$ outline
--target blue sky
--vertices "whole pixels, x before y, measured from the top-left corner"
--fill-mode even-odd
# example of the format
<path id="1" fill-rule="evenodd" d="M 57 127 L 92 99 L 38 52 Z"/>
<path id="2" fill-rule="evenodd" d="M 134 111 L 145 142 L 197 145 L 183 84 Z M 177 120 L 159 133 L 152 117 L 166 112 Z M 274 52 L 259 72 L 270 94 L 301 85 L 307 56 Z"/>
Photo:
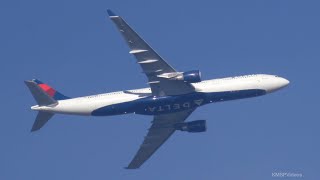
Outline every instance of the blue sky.
<path id="1" fill-rule="evenodd" d="M 72 179 L 209 179 L 275 179 L 270 175 L 274 172 L 287 172 L 304 174 L 302 179 L 319 179 L 320 156 L 319 105 L 320 27 L 319 22 L 320 14 L 318 1 L 285 0 L 249 1 L 215 1 L 175 2 L 167 0 L 157 1 L 115 1 L 103 0 L 85 1 L 81 0 L 55 1 L 32 0 L 28 1 L 16 0 L 0 1 L 0 59 L 2 64 L 0 74 L 2 85 L 2 117 L 0 123 L 0 179 L 12 180 L 27 179 L 39 180 Z M 132 89 L 146 86 L 146 80 L 135 60 L 128 52 L 128 48 L 110 20 L 106 18 L 108 7 L 120 15 L 156 50 L 175 68 L 182 71 L 196 69 L 200 69 L 204 79 L 216 78 L 237 75 L 261 73 L 280 75 L 290 80 L 290 86 L 276 93 L 257 98 L 208 105 L 198 109 L 187 120 L 207 119 L 208 125 L 208 132 L 199 134 L 175 133 L 140 170 L 127 170 L 123 169 L 130 161 L 139 147 L 150 124 L 151 116 L 131 115 L 108 117 L 83 117 L 56 115 L 41 131 L 34 133 L 29 133 L 36 114 L 29 109 L 35 102 L 24 84 L 23 80 L 37 78 L 51 85 L 66 95 L 73 97 L 119 90 Z"/>

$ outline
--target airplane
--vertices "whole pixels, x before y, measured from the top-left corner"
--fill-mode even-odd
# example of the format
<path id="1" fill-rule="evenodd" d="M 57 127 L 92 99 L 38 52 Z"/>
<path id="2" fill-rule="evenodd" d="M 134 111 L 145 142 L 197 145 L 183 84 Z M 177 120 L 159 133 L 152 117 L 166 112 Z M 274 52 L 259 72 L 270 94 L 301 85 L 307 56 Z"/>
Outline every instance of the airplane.
<path id="1" fill-rule="evenodd" d="M 146 76 L 148 81 L 149 87 L 145 88 L 113 92 L 74 98 L 66 96 L 50 86 L 36 79 L 25 81 L 25 83 L 31 92 L 37 103 L 37 105 L 31 107 L 32 110 L 39 111 L 32 128 L 31 131 L 36 131 L 43 127 L 55 113 L 88 116 L 108 116 L 130 114 L 150 115 L 153 116 L 152 124 L 147 133 L 142 144 L 133 159 L 126 168 L 129 169 L 137 169 L 154 154 L 157 150 L 176 130 L 194 133 L 206 132 L 206 120 L 197 120 L 185 122 L 189 115 L 199 107 L 207 104 L 240 99 L 260 96 L 271 93 L 283 88 L 290 83 L 287 79 L 275 75 L 261 74 L 248 75 L 215 79 L 207 80 L 202 80 L 200 70 L 194 70 L 181 72 L 176 70 L 171 66 L 155 51 L 127 24 L 125 20 L 110 10 L 107 10 L 109 16 L 128 45 L 130 49 L 129 53 L 135 57 L 143 72 Z"/>

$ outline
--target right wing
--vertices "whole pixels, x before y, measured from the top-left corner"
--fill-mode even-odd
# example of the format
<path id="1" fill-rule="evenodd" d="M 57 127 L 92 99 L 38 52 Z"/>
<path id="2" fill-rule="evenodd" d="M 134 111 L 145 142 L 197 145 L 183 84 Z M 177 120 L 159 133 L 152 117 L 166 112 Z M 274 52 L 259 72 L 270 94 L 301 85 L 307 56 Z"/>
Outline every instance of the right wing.
<path id="1" fill-rule="evenodd" d="M 175 132 L 174 125 L 174 124 L 184 122 L 189 115 L 195 110 L 193 109 L 191 110 L 187 110 L 179 112 L 161 115 L 158 115 L 154 116 L 154 119 L 147 135 L 144 140 L 137 153 L 133 159 L 130 163 L 127 168 L 130 169 L 136 169 L 140 167 L 145 161 L 149 159 L 156 150 Z"/>
<path id="2" fill-rule="evenodd" d="M 128 45 L 130 49 L 129 53 L 134 55 L 137 60 L 137 63 L 142 67 L 143 73 L 147 75 L 148 80 L 148 84 L 150 85 L 153 95 L 156 96 L 172 95 L 181 94 L 192 92 L 194 88 L 191 84 L 181 81 L 170 80 L 162 77 L 168 75 L 175 75 L 179 73 L 172 67 L 155 51 L 118 15 L 114 14 L 111 10 L 107 10 L 110 18 L 113 21 Z"/>

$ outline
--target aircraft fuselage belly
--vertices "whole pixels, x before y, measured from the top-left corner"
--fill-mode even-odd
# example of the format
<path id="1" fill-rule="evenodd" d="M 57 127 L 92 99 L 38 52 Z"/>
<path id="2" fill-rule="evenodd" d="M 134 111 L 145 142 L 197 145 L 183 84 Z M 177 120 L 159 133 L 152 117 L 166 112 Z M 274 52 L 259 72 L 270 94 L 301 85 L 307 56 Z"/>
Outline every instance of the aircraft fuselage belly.
<path id="1" fill-rule="evenodd" d="M 102 107 L 95 110 L 90 115 L 97 116 L 104 116 L 125 114 L 129 113 L 133 113 L 147 115 L 156 115 L 172 113 L 182 111 L 189 109 L 193 109 L 200 106 L 210 103 L 224 101 L 246 98 L 254 97 L 266 94 L 266 90 L 254 89 L 244 90 L 221 92 L 205 93 L 201 92 L 197 92 L 176 96 L 171 96 L 153 97 L 151 96 L 123 103 L 114 104 Z"/>

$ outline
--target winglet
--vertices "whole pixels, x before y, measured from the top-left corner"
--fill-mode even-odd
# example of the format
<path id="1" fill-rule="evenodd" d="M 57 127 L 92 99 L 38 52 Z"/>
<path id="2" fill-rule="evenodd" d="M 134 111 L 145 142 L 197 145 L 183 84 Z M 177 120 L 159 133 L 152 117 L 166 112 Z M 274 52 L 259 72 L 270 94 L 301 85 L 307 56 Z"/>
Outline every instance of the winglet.
<path id="1" fill-rule="evenodd" d="M 107 12 L 110 17 L 117 16 L 114 12 L 109 9 L 107 9 Z"/>

